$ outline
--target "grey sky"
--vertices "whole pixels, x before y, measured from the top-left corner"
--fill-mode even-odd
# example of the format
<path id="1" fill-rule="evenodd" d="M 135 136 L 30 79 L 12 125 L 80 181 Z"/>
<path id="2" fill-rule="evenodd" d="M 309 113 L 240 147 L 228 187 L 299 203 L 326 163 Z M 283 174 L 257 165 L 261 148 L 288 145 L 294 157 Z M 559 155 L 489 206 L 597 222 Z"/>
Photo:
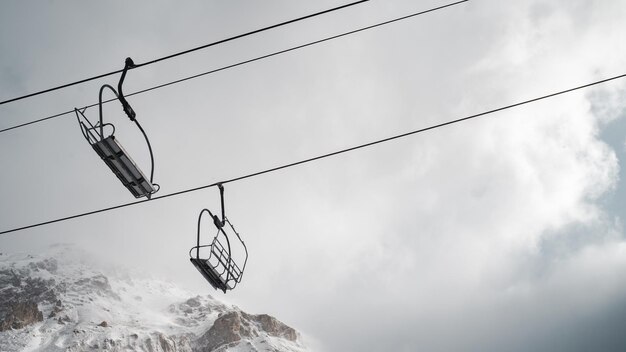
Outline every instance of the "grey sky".
<path id="1" fill-rule="evenodd" d="M 78 243 L 96 255 L 122 265 L 146 269 L 200 293 L 211 293 L 248 311 L 271 313 L 300 330 L 319 350 L 472 351 L 624 351 L 626 247 L 623 230 L 625 185 L 620 171 L 625 152 L 626 83 L 620 81 L 459 125 L 225 186 L 228 215 L 246 241 L 251 256 L 242 285 L 225 296 L 215 293 L 188 262 L 187 251 L 194 243 L 197 215 L 203 207 L 218 208 L 218 191 L 213 189 L 2 236 L 0 250 L 37 251 L 54 242 Z M 625 72 L 626 3 L 619 1 L 474 0 L 456 7 L 134 97 L 128 98 L 153 143 L 156 161 L 155 179 L 164 194 L 225 179 L 486 110 Z M 0 7 L 0 96 L 4 99 L 121 67 L 127 55 L 140 62 L 337 5 L 339 1 L 272 1 L 185 2 L 184 7 L 170 2 L 4 2 Z M 83 140 L 73 115 L 0 134 L 0 225 L 6 229 L 130 201 L 132 197 Z M 358 27 L 443 4 L 439 1 L 371 1 L 358 7 L 130 72 L 124 90 L 130 92 Z M 100 84 L 118 82 L 113 77 L 0 107 L 0 129 L 95 102 Z M 116 124 L 119 140 L 146 171 L 149 157 L 140 135 L 114 103 L 105 106 L 105 117 Z M 91 108 L 86 115 L 95 119 L 98 110 Z"/>

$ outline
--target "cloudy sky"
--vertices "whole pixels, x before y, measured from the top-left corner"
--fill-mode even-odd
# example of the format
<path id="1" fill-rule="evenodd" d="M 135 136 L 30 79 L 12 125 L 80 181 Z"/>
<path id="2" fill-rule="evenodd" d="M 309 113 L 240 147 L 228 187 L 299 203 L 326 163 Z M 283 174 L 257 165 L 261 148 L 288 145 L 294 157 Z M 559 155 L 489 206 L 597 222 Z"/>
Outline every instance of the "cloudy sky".
<path id="1" fill-rule="evenodd" d="M 310 343 L 322 351 L 390 350 L 399 351 L 623 351 L 626 347 L 626 242 L 624 232 L 626 186 L 620 171 L 626 156 L 626 81 L 622 80 L 363 150 L 226 185 L 227 214 L 245 239 L 251 255 L 242 284 L 226 295 L 215 293 L 188 262 L 187 252 L 194 242 L 197 216 L 202 207 L 219 208 L 216 188 L 0 236 L 0 250 L 36 252 L 56 242 L 73 243 L 110 262 L 150 272 L 199 293 L 211 293 L 252 313 L 269 313 L 302 331 Z M 472 0 L 458 6 L 129 98 L 152 142 L 156 161 L 155 179 L 164 194 L 206 184 L 469 115 L 626 72 L 626 0 Z M 170 1 L 46 2 L 10 1 L 0 4 L 0 100 L 120 68 L 128 55 L 138 63 L 344 3 L 339 1 L 238 1 Z M 83 140 L 72 114 L 0 134 L 0 231 L 135 200 Z M 331 35 L 445 4 L 441 1 L 373 0 L 355 7 L 129 72 L 124 91 L 131 92 Z M 0 129 L 97 102 L 99 85 L 117 83 L 118 76 L 0 106 Z M 149 169 L 148 153 L 138 130 L 124 117 L 118 105 L 107 104 L 104 118 L 116 124 L 118 139 L 145 171 Z M 97 118 L 96 108 L 85 113 Z"/>

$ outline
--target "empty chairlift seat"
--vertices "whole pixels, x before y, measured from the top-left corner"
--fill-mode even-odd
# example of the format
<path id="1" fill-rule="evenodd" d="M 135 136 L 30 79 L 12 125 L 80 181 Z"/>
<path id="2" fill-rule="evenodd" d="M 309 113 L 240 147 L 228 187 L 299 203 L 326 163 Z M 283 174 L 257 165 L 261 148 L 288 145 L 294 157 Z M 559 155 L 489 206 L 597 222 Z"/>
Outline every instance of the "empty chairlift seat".
<path id="1" fill-rule="evenodd" d="M 100 88 L 99 97 L 99 120 L 94 126 L 84 114 L 84 110 L 74 109 L 82 132 L 85 138 L 100 157 L 128 190 L 132 193 L 135 198 L 146 197 L 150 199 L 151 195 L 155 193 L 159 190 L 159 186 L 153 183 L 154 167 L 154 159 L 151 146 L 148 138 L 143 128 L 136 119 L 136 114 L 124 97 L 122 91 L 122 86 L 127 70 L 134 66 L 131 59 L 127 57 L 125 67 L 122 73 L 118 86 L 118 91 L 109 85 L 105 84 Z M 119 141 L 115 136 L 115 127 L 112 123 L 103 123 L 102 102 L 102 95 L 105 88 L 110 89 L 121 103 L 124 111 L 131 121 L 135 123 L 143 135 L 147 144 L 150 155 L 151 163 L 151 170 L 149 178 L 145 175 L 122 146 Z M 105 135 L 105 128 L 113 129 L 109 135 Z"/>
<path id="2" fill-rule="evenodd" d="M 223 187 L 219 184 L 222 203 L 222 219 L 212 214 L 207 208 L 201 211 L 198 219 L 197 238 L 196 246 L 192 247 L 189 252 L 190 261 L 208 282 L 216 289 L 225 292 L 234 289 L 241 281 L 247 261 L 248 255 L 247 249 L 240 236 L 225 215 L 223 205 Z M 216 234 L 210 243 L 205 245 L 201 244 L 201 223 L 202 217 L 205 213 L 209 214 L 216 229 Z M 230 242 L 235 236 L 237 240 L 234 244 Z M 237 263 L 243 263 L 241 266 Z"/>

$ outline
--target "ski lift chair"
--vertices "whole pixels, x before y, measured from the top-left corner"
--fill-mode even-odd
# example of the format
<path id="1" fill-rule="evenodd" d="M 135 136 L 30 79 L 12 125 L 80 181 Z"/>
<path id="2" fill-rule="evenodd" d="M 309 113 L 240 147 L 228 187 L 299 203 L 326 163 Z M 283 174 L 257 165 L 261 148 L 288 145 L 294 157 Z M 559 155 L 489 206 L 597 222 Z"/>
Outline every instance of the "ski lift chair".
<path id="1" fill-rule="evenodd" d="M 99 95 L 99 120 L 94 126 L 84 114 L 85 109 L 80 110 L 75 108 L 74 110 L 78 120 L 81 131 L 84 137 L 100 157 L 128 190 L 132 193 L 135 198 L 146 197 L 150 199 L 152 194 L 156 193 L 160 188 L 157 184 L 153 183 L 154 167 L 154 159 L 151 146 L 145 131 L 136 119 L 136 114 L 125 98 L 122 91 L 122 85 L 128 69 L 135 66 L 131 58 L 127 58 L 118 85 L 117 91 L 107 83 L 100 88 Z M 151 160 L 151 169 L 150 178 L 148 179 L 126 151 L 114 135 L 115 131 L 115 126 L 110 123 L 103 123 L 102 95 L 105 88 L 110 89 L 121 103 L 124 111 L 131 121 L 135 122 L 137 126 L 143 135 L 148 146 Z M 105 135 L 105 127 L 111 129 L 110 134 Z"/>
<path id="2" fill-rule="evenodd" d="M 234 289 L 237 284 L 241 281 L 248 257 L 247 249 L 240 236 L 225 215 L 224 206 L 224 187 L 219 183 L 222 213 L 221 221 L 217 215 L 212 214 L 210 210 L 204 209 L 200 212 L 198 220 L 197 237 L 197 244 L 189 250 L 190 261 L 209 283 L 216 289 L 225 292 Z M 202 245 L 200 240 L 201 224 L 202 217 L 206 212 L 210 215 L 217 230 L 217 232 L 210 244 Z M 234 258 L 228 233 L 229 232 L 236 235 L 245 256 L 240 256 L 236 259 L 243 259 L 243 265 L 240 267 Z M 193 253 L 195 249 L 195 257 Z"/>

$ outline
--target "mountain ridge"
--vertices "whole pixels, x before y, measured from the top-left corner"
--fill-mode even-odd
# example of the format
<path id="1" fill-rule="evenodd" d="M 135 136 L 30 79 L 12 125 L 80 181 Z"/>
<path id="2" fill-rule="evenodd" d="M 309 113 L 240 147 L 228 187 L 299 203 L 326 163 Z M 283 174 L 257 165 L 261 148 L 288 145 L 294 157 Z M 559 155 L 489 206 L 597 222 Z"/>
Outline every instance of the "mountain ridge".
<path id="1" fill-rule="evenodd" d="M 19 254 L 0 254 L 0 350 L 41 352 L 106 350 L 113 351 L 186 352 L 247 351 L 287 351 L 302 352 L 307 351 L 297 331 L 267 314 L 250 314 L 237 307 L 223 303 L 209 295 L 203 296 L 194 295 L 170 283 L 154 279 L 134 278 L 127 272 L 112 274 L 97 269 L 83 258 L 77 257 L 74 249 L 57 248 L 53 252 L 36 256 Z"/>

